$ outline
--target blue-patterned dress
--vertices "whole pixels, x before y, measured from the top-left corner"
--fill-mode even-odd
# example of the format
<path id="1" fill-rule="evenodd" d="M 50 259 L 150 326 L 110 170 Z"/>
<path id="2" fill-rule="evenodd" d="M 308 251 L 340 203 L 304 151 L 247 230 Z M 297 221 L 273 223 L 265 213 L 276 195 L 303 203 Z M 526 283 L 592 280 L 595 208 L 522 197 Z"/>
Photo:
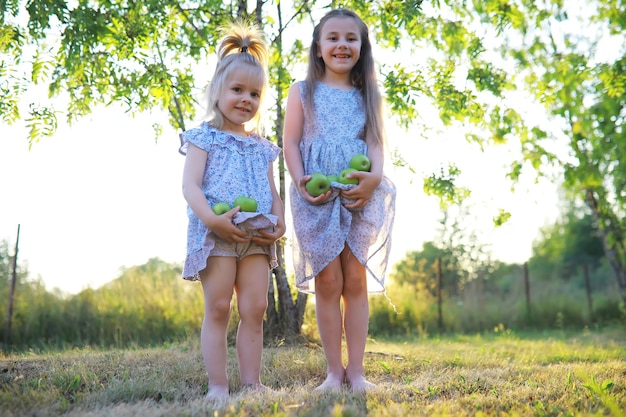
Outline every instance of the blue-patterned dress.
<path id="1" fill-rule="evenodd" d="M 257 213 L 270 214 L 272 203 L 272 195 L 267 173 L 270 165 L 279 154 L 280 148 L 258 135 L 253 135 L 245 137 L 223 132 L 204 122 L 198 127 L 184 132 L 181 136 L 181 153 L 185 153 L 190 143 L 208 152 L 207 159 L 202 185 L 202 189 L 210 206 L 221 201 L 232 203 L 236 197 L 241 195 L 256 198 L 258 206 Z M 215 236 L 188 207 L 187 211 L 189 220 L 187 236 L 187 253 L 183 270 L 183 278 L 189 280 L 199 280 L 199 272 L 205 268 L 208 257 L 215 244 Z"/>
<path id="2" fill-rule="evenodd" d="M 395 186 L 385 175 L 369 201 L 363 209 L 349 210 L 342 205 L 347 202 L 339 195 L 339 190 L 350 186 L 333 183 L 334 195 L 323 205 L 311 205 L 302 198 L 293 183 L 290 188 L 290 202 L 293 221 L 293 256 L 297 289 L 303 292 L 314 293 L 315 276 L 343 251 L 346 242 L 360 263 L 366 266 L 368 293 L 381 293 L 385 291 L 385 276 L 391 244 L 391 235 L 395 211 Z M 367 153 L 367 143 L 362 139 L 365 122 L 365 116 L 362 97 L 359 91 L 355 89 L 348 91 L 334 88 L 318 82 L 315 87 L 313 121 L 306 110 L 300 149 L 306 176 L 319 171 L 327 175 L 336 175 L 348 166 L 352 156 L 358 153 Z M 308 93 L 304 82 L 299 82 L 303 108 Z"/>

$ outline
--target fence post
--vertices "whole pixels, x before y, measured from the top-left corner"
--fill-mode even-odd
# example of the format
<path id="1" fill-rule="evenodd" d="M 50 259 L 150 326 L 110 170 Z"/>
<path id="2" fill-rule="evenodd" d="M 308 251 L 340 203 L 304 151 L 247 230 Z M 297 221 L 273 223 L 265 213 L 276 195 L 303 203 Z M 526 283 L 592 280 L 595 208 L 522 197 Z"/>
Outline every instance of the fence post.
<path id="1" fill-rule="evenodd" d="M 477 304 L 478 314 L 479 318 L 478 322 L 479 330 L 482 334 L 484 324 L 483 320 L 484 314 L 484 304 L 483 300 L 484 290 L 484 281 L 482 273 L 474 280 L 473 284 L 475 288 Z"/>
<path id="2" fill-rule="evenodd" d="M 588 264 L 584 262 L 582 266 L 585 285 L 587 298 L 590 320 L 592 320 L 593 315 L 592 292 L 590 283 L 590 279 L 588 269 Z"/>
<path id="3" fill-rule="evenodd" d="M 12 269 L 11 282 L 9 296 L 7 313 L 6 332 L 6 336 L 5 341 L 7 348 L 11 345 L 12 341 L 12 320 L 14 297 L 15 290 L 16 286 L 17 276 L 17 262 L 19 246 L 20 224 L 18 224 L 17 229 L 17 235 L 14 254 L 12 261 Z"/>
<path id="4" fill-rule="evenodd" d="M 438 309 L 438 327 L 440 332 L 444 331 L 443 330 L 442 304 L 442 275 L 441 258 L 437 258 L 437 268 L 436 272 L 437 276 L 437 287 Z"/>
<path id="5" fill-rule="evenodd" d="M 530 320 L 531 314 L 531 306 L 530 289 L 529 276 L 528 267 L 528 263 L 526 262 L 523 266 L 523 270 L 524 286 L 525 292 L 526 306 L 527 316 Z"/>

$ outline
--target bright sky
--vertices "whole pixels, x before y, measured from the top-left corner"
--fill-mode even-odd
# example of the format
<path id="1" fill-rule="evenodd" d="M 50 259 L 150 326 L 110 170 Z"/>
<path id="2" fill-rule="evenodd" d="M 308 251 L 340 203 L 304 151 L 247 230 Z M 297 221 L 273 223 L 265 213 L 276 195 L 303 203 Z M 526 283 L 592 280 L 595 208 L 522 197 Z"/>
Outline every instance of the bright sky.
<path id="1" fill-rule="evenodd" d="M 49 289 L 58 288 L 65 292 L 76 293 L 88 287 L 95 288 L 120 276 L 120 268 L 143 264 L 154 256 L 169 262 L 183 262 L 185 253 L 187 216 L 181 189 L 181 177 L 184 157 L 178 154 L 178 134 L 168 127 L 156 144 L 151 124 L 158 120 L 165 120 L 163 115 L 141 116 L 133 119 L 118 108 L 103 108 L 72 126 L 61 125 L 53 137 L 43 139 L 29 150 L 24 126 L 0 126 L 0 176 L 2 183 L 2 200 L 0 222 L 0 239 L 8 240 L 12 255 L 16 237 L 17 225 L 21 224 L 18 262 L 28 267 L 30 278 L 40 277 Z M 464 171 L 462 181 L 472 189 L 476 220 L 474 225 L 487 244 L 491 244 L 495 258 L 510 262 L 523 262 L 530 256 L 531 244 L 547 217 L 555 217 L 556 193 L 552 186 L 521 185 L 515 196 L 509 192 L 510 186 L 505 180 L 503 165 L 511 156 L 505 148 L 491 149 L 484 154 L 466 145 L 463 137 L 424 139 L 389 125 L 390 148 L 397 148 L 417 171 L 417 176 L 387 163 L 387 172 L 398 188 L 397 210 L 391 263 L 396 263 L 409 251 L 421 249 L 422 243 L 436 238 L 439 216 L 438 200 L 422 193 L 422 176 L 438 169 L 441 163 L 454 160 Z M 491 221 L 500 207 L 512 212 L 512 221 L 495 231 Z"/>

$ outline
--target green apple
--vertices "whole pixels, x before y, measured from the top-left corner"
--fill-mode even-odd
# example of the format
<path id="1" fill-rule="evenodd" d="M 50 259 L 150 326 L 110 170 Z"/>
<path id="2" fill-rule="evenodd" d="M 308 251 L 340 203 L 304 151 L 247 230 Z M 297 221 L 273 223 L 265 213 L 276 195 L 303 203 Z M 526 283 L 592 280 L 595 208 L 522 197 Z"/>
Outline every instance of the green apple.
<path id="1" fill-rule="evenodd" d="M 338 182 L 338 176 L 336 175 L 327 175 L 327 180 L 328 178 L 329 183 L 336 182 Z"/>
<path id="2" fill-rule="evenodd" d="M 349 178 L 348 175 L 353 172 L 357 172 L 359 170 L 352 168 L 346 168 L 340 172 L 338 178 L 338 182 L 342 184 L 358 184 L 360 179 L 356 178 Z"/>
<path id="3" fill-rule="evenodd" d="M 349 165 L 349 167 L 360 171 L 369 171 L 371 166 L 371 163 L 367 155 L 363 154 L 355 154 L 351 159 Z"/>
<path id="4" fill-rule="evenodd" d="M 325 193 L 329 191 L 330 187 L 330 183 L 328 179 L 324 174 L 318 172 L 311 175 L 311 179 L 307 182 L 305 186 L 307 191 L 311 196 L 316 197 Z"/>
<path id="5" fill-rule="evenodd" d="M 219 202 L 215 204 L 212 207 L 213 212 L 217 215 L 220 215 L 225 213 L 232 209 L 232 207 L 229 203 L 225 202 Z"/>
<path id="6" fill-rule="evenodd" d="M 242 212 L 256 212 L 257 210 L 257 202 L 254 198 L 242 196 L 239 196 L 234 200 L 233 205 L 235 207 L 239 206 Z"/>

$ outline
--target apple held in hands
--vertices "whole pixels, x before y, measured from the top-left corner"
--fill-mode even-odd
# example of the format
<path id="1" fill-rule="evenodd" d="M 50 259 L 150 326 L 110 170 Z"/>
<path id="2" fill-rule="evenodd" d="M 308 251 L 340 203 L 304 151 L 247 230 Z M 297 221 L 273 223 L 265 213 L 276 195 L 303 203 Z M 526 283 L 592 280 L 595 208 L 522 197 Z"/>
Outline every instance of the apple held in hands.
<path id="1" fill-rule="evenodd" d="M 257 210 L 257 202 L 254 198 L 242 196 L 239 196 L 234 200 L 233 205 L 235 207 L 239 206 L 242 212 L 256 212 Z"/>
<path id="2" fill-rule="evenodd" d="M 338 178 L 338 182 L 342 184 L 358 184 L 360 179 L 356 178 L 350 178 L 347 176 L 353 172 L 359 171 L 353 168 L 346 168 L 340 172 Z"/>
<path id="3" fill-rule="evenodd" d="M 232 207 L 229 203 L 223 202 L 219 202 L 215 204 L 212 207 L 213 212 L 217 215 L 220 215 L 225 213 L 232 209 Z"/>
<path id="4" fill-rule="evenodd" d="M 359 171 L 369 171 L 371 167 L 371 162 L 367 155 L 363 154 L 355 154 L 351 159 L 349 163 L 349 167 Z"/>
<path id="5" fill-rule="evenodd" d="M 324 174 L 318 172 L 311 175 L 311 179 L 306 183 L 305 187 L 307 191 L 311 196 L 316 197 L 320 195 L 324 194 L 330 190 L 330 182 Z"/>

